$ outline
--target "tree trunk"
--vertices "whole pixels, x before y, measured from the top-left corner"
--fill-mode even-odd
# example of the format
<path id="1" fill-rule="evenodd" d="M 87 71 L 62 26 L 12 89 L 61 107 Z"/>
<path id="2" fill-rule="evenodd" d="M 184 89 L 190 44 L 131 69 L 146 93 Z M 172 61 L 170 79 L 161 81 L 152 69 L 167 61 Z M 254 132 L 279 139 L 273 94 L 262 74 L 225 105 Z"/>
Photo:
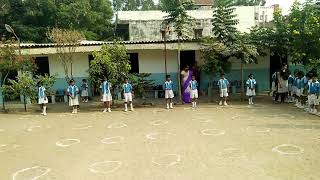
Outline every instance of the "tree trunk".
<path id="1" fill-rule="evenodd" d="M 27 111 L 27 107 L 26 96 L 25 95 L 23 96 L 24 102 L 24 109 L 26 113 Z"/>
<path id="2" fill-rule="evenodd" d="M 241 84 L 240 82 L 241 86 L 241 101 L 244 101 L 244 90 L 245 92 L 244 87 L 244 82 L 243 84 L 244 80 L 244 72 L 243 67 L 243 63 L 241 60 Z"/>
<path id="3" fill-rule="evenodd" d="M 4 91 L 1 91 L 2 99 L 2 108 L 5 112 L 6 109 L 5 104 L 5 96 L 3 92 Z M 0 85 L 1 89 L 5 83 L 6 80 L 9 74 L 9 72 L 7 72 L 2 81 L 3 82 L 0 82 L 1 87 Z"/>
<path id="4" fill-rule="evenodd" d="M 181 83 L 181 78 L 180 71 L 181 73 L 180 62 L 181 62 L 180 59 L 180 54 L 181 48 L 180 37 L 178 37 L 178 53 L 177 51 L 178 55 L 177 53 L 178 59 L 177 57 L 178 70 L 178 74 L 177 72 L 178 78 L 177 76 L 178 80 L 178 93 L 180 101 L 183 102 L 182 100 L 182 96 Z"/>

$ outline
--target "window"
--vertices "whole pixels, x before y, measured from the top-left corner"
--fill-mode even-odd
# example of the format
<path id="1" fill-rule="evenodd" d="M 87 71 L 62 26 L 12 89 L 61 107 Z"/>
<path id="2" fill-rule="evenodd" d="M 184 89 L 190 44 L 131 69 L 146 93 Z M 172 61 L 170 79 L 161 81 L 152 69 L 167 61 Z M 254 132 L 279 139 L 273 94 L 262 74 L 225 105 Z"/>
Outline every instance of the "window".
<path id="1" fill-rule="evenodd" d="M 255 20 L 259 20 L 259 13 L 255 13 Z"/>
<path id="2" fill-rule="evenodd" d="M 260 20 L 263 20 L 264 19 L 264 15 L 260 15 Z"/>
<path id="3" fill-rule="evenodd" d="M 128 53 L 129 57 L 129 60 L 131 67 L 130 73 L 139 73 L 139 58 L 138 53 Z"/>
<path id="4" fill-rule="evenodd" d="M 128 41 L 129 39 L 129 24 L 118 24 L 117 27 L 116 32 L 116 36 L 122 40 L 124 41 Z"/>
<path id="5" fill-rule="evenodd" d="M 37 71 L 36 69 L 35 75 L 41 75 L 43 76 L 47 74 L 48 75 L 50 75 L 49 64 L 49 62 L 48 57 L 36 57 L 35 59 L 35 63 L 37 67 Z"/>
<path id="6" fill-rule="evenodd" d="M 202 37 L 203 35 L 203 29 L 195 29 L 194 32 L 194 37 L 197 39 Z"/>

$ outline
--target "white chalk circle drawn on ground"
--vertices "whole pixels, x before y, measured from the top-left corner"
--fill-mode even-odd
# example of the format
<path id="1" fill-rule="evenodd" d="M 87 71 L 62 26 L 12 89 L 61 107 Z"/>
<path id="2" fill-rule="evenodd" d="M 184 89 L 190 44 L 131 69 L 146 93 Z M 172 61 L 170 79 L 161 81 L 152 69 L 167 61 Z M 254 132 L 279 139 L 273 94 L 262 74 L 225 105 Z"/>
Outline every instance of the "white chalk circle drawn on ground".
<path id="1" fill-rule="evenodd" d="M 56 142 L 56 146 L 63 147 L 67 147 L 80 143 L 80 140 L 78 139 L 64 139 Z"/>
<path id="2" fill-rule="evenodd" d="M 168 132 L 153 132 L 155 133 L 150 133 L 146 135 L 146 138 L 150 140 L 156 140 L 167 139 L 171 136 L 175 136 L 175 134 Z"/>
<path id="3" fill-rule="evenodd" d="M 245 154 L 243 154 L 241 150 L 236 148 L 227 148 L 225 149 L 221 152 L 219 153 L 220 157 L 224 159 L 227 158 L 233 159 L 236 158 L 244 158 L 246 157 Z"/>
<path id="4" fill-rule="evenodd" d="M 107 128 L 111 129 L 116 128 L 116 129 L 126 127 L 128 126 L 124 123 L 119 122 L 121 123 L 116 122 L 118 123 L 113 123 L 108 126 Z"/>
<path id="5" fill-rule="evenodd" d="M 105 138 L 101 140 L 101 143 L 106 144 L 117 144 L 123 141 L 124 141 L 124 137 L 120 136 L 114 136 L 116 137 L 111 137 Z"/>
<path id="6" fill-rule="evenodd" d="M 225 130 L 211 129 L 204 129 L 206 130 L 202 130 L 201 133 L 206 136 L 218 136 L 225 135 L 226 131 Z"/>
<path id="7" fill-rule="evenodd" d="M 155 165 L 162 166 L 168 168 L 168 167 L 173 166 L 181 162 L 181 156 L 177 154 L 166 154 L 161 156 L 155 157 L 152 158 L 152 163 L 157 164 Z"/>
<path id="8" fill-rule="evenodd" d="M 230 119 L 235 120 L 241 120 L 241 117 L 237 115 L 235 116 L 234 116 Z"/>
<path id="9" fill-rule="evenodd" d="M 38 129 L 42 127 L 40 126 L 31 126 L 26 129 L 28 132 L 31 132 L 35 130 L 36 129 Z"/>
<path id="10" fill-rule="evenodd" d="M 304 153 L 304 149 L 298 146 L 290 144 L 283 144 L 278 146 L 277 146 L 273 148 L 272 147 L 272 152 L 274 152 L 278 153 L 282 155 L 298 155 Z"/>
<path id="11" fill-rule="evenodd" d="M 0 129 L 0 133 L 2 132 L 6 132 L 5 131 L 4 129 Z"/>
<path id="12" fill-rule="evenodd" d="M 271 128 L 259 127 L 249 126 L 245 129 L 250 132 L 263 133 L 269 133 L 271 130 Z"/>
<path id="13" fill-rule="evenodd" d="M 88 168 L 90 172 L 97 174 L 107 174 L 111 173 L 115 171 L 121 167 L 122 163 L 121 161 L 102 161 L 104 162 L 99 162 L 93 163 L 93 164 L 88 167 L 90 168 Z"/>
<path id="14" fill-rule="evenodd" d="M 17 145 L 13 145 L 3 144 L 1 145 L 0 146 L 0 153 L 9 151 L 13 149 L 15 149 L 21 146 Z"/>
<path id="15" fill-rule="evenodd" d="M 151 121 L 150 124 L 154 126 L 158 126 L 167 124 L 170 122 L 168 121 L 161 120 L 157 120 L 155 121 Z"/>
<path id="16" fill-rule="evenodd" d="M 290 114 L 280 114 L 280 117 L 285 117 L 293 119 L 295 118 L 295 116 Z"/>
<path id="17" fill-rule="evenodd" d="M 77 125 L 71 129 L 75 130 L 85 130 L 93 127 L 93 126 L 85 124 L 78 124 L 80 125 Z"/>
<path id="18" fill-rule="evenodd" d="M 33 166 L 35 167 L 26 168 L 18 171 L 13 174 L 12 177 L 13 180 L 20 180 L 19 177 L 20 175 L 24 180 L 28 179 L 29 180 L 35 180 L 39 179 L 44 176 L 48 174 L 51 170 L 51 169 L 47 167 Z"/>
<path id="19" fill-rule="evenodd" d="M 165 111 L 163 110 L 153 110 L 153 112 L 152 110 L 153 114 L 161 113 Z"/>

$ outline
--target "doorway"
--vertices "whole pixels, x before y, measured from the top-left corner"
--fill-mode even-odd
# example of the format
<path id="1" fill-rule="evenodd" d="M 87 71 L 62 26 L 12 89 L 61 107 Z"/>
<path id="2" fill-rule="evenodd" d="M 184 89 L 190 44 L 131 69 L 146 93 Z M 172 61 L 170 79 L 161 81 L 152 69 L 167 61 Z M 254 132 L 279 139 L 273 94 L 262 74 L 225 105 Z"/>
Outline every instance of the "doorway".
<path id="1" fill-rule="evenodd" d="M 190 68 L 194 65 L 196 61 L 195 56 L 195 51 L 181 51 L 180 58 L 180 67 L 181 71 L 183 69 L 187 66 L 191 67 Z"/>
<path id="2" fill-rule="evenodd" d="M 38 69 L 36 70 L 35 75 L 39 75 L 44 76 L 47 74 L 48 75 L 50 75 L 49 62 L 48 57 L 36 57 L 35 60 L 35 64 L 36 64 Z"/>
<path id="3" fill-rule="evenodd" d="M 287 57 L 282 58 L 278 55 L 277 55 L 273 54 L 275 55 L 270 56 L 270 75 L 269 73 L 270 81 L 270 86 L 272 83 L 272 78 L 271 78 L 273 74 L 282 68 L 282 64 L 285 63 L 287 63 Z"/>

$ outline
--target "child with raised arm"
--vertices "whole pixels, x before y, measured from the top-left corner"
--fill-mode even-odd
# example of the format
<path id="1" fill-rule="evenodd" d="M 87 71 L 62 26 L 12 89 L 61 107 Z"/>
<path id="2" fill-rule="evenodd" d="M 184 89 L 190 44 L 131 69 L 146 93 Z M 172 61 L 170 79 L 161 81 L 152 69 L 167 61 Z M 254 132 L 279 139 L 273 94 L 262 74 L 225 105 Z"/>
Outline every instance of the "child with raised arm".
<path id="1" fill-rule="evenodd" d="M 39 103 L 41 110 L 42 108 L 42 113 L 40 114 L 45 116 L 47 115 L 46 110 L 47 106 L 46 108 L 46 103 L 47 105 L 48 101 L 47 97 L 45 93 L 46 90 L 44 86 L 43 85 L 43 81 L 39 81 L 38 84 L 38 105 Z"/>
<path id="2" fill-rule="evenodd" d="M 218 84 L 220 95 L 220 100 L 219 104 L 220 106 L 222 105 L 227 106 L 228 104 L 227 105 L 227 100 L 229 89 L 228 91 L 229 87 L 229 81 L 225 78 L 225 74 L 223 73 L 221 73 L 220 80 L 219 79 L 217 86 Z"/>
<path id="3" fill-rule="evenodd" d="M 191 91 L 190 92 L 190 97 L 192 101 L 192 108 L 196 108 L 197 107 L 198 91 L 198 83 L 196 79 L 195 75 L 192 75 L 192 81 L 191 79 L 190 84 L 189 86 Z"/>
<path id="4" fill-rule="evenodd" d="M 173 101 L 172 101 L 174 97 L 173 88 L 173 81 L 172 83 L 170 75 L 167 75 L 166 80 L 164 85 L 165 89 L 165 96 L 167 107 L 167 109 L 173 109 Z"/>
<path id="5" fill-rule="evenodd" d="M 247 87 L 247 90 L 246 95 L 248 96 L 249 104 L 249 105 L 253 105 L 254 104 L 253 101 L 253 97 L 256 96 L 256 84 L 257 84 L 253 74 L 251 74 L 247 77 L 249 78 L 246 83 Z"/>
<path id="6" fill-rule="evenodd" d="M 107 81 L 107 79 L 105 78 L 100 87 L 101 89 L 102 102 L 104 103 L 104 107 L 105 107 L 103 112 L 105 113 L 106 112 L 111 112 L 111 103 L 112 99 L 111 88 L 111 83 Z"/>
<path id="7" fill-rule="evenodd" d="M 128 82 L 128 78 L 125 78 L 125 81 L 123 85 L 124 97 L 124 102 L 125 110 L 123 111 L 127 112 L 128 110 L 128 104 L 129 102 L 130 106 L 131 111 L 134 111 L 133 107 L 132 98 L 132 89 L 133 89 L 131 84 Z"/>
<path id="8" fill-rule="evenodd" d="M 78 96 L 79 90 L 77 86 L 76 86 L 74 81 L 72 78 L 69 83 L 70 83 L 67 89 L 67 91 L 69 98 L 69 106 L 72 106 L 73 108 L 72 114 L 73 112 L 73 114 L 77 114 L 77 108 L 79 105 L 79 100 Z"/>

